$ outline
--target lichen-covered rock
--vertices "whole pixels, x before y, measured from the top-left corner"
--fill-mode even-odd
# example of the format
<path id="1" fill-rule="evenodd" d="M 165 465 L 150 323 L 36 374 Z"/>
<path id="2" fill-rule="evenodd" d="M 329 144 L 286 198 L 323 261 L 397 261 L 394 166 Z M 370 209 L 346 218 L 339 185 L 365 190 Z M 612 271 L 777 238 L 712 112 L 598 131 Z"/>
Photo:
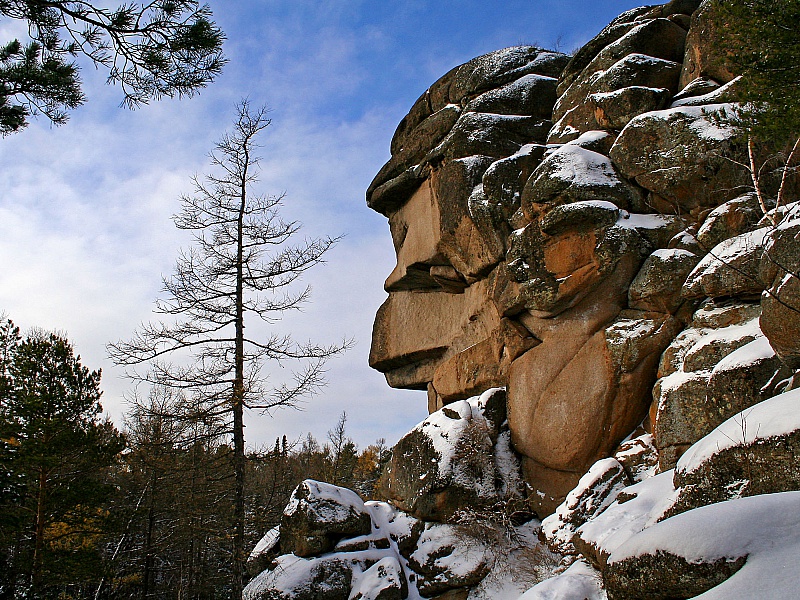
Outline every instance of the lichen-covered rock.
<path id="1" fill-rule="evenodd" d="M 282 549 L 301 557 L 306 557 L 321 554 L 332 549 L 338 540 L 345 536 L 365 535 L 371 532 L 371 520 L 360 497 L 351 490 L 326 483 L 307 479 L 294 490 L 281 518 L 280 532 Z"/>
<path id="2" fill-rule="evenodd" d="M 278 557 L 277 564 L 273 570 L 266 570 L 249 582 L 243 592 L 243 600 L 348 600 L 350 595 L 353 568 L 350 562 L 339 557 L 327 557 L 311 559 L 305 559 L 291 554 Z"/>
<path id="3" fill-rule="evenodd" d="M 702 506 L 739 497 L 795 490 L 800 490 L 800 466 L 796 458 L 800 450 L 800 390 L 793 390 L 764 401 L 734 415 L 690 448 L 680 459 L 675 470 L 674 483 L 679 493 L 674 505 L 664 516 L 669 516 Z"/>
<path id="4" fill-rule="evenodd" d="M 535 170 L 526 184 L 522 194 L 522 208 L 531 219 L 535 219 L 554 206 L 581 201 L 605 200 L 612 202 L 619 208 L 628 208 L 637 202 L 637 190 L 624 181 L 607 157 L 575 145 L 568 144 L 561 147 L 547 156 Z"/>
<path id="5" fill-rule="evenodd" d="M 417 587 L 422 595 L 429 598 L 451 589 L 474 585 L 481 581 L 488 573 L 491 556 L 489 549 L 483 541 L 470 535 L 465 529 L 453 525 L 429 523 L 422 534 L 416 549 L 408 559 L 410 567 L 418 574 Z"/>
<path id="6" fill-rule="evenodd" d="M 493 114 L 529 115 L 540 120 L 550 120 L 552 113 L 552 108 L 556 100 L 556 93 L 557 79 L 541 75 L 528 74 L 510 83 L 484 93 L 478 96 L 464 107 L 464 112 L 486 113 Z"/>
<path id="7" fill-rule="evenodd" d="M 433 413 L 398 442 L 393 449 L 391 461 L 387 465 L 383 493 L 398 507 L 421 519 L 440 521 L 448 520 L 463 509 L 496 504 L 502 497 L 519 497 L 519 467 L 507 444 L 507 438 L 501 435 L 501 426 L 504 421 L 505 392 L 501 390 L 490 390 L 478 398 L 454 402 Z"/>
<path id="8" fill-rule="evenodd" d="M 589 100 L 595 106 L 594 115 L 596 121 L 602 128 L 621 129 L 634 117 L 647 112 L 664 109 L 668 105 L 671 94 L 668 89 L 639 86 L 629 86 L 612 92 L 596 93 L 589 96 Z"/>
<path id="9" fill-rule="evenodd" d="M 700 260 L 698 256 L 688 250 L 672 249 L 661 249 L 656 251 L 648 257 L 628 290 L 628 303 L 631 308 L 674 314 L 682 304 L 684 299 L 681 295 L 684 281 Z"/>
<path id="10" fill-rule="evenodd" d="M 560 120 L 570 111 L 581 105 L 590 93 L 607 92 L 630 85 L 642 85 L 652 87 L 671 87 L 678 84 L 679 69 L 674 76 L 674 84 L 667 86 L 654 85 L 652 81 L 636 81 L 643 76 L 631 72 L 621 85 L 606 85 L 606 89 L 599 89 L 597 81 L 603 78 L 612 80 L 616 78 L 606 76 L 607 72 L 630 56 L 644 56 L 673 63 L 682 60 L 686 31 L 667 19 L 655 19 L 645 21 L 635 25 L 619 38 L 605 46 L 583 69 L 581 73 L 569 87 L 563 91 L 554 109 L 554 120 Z"/>
<path id="11" fill-rule="evenodd" d="M 608 507 L 614 500 L 619 492 L 631 483 L 622 465 L 614 457 L 597 461 L 580 480 L 577 485 L 567 496 L 564 502 L 556 509 L 555 513 L 542 520 L 542 534 L 551 550 L 564 554 L 575 554 L 575 549 L 572 543 L 572 537 L 578 528 Z"/>
<path id="12" fill-rule="evenodd" d="M 521 191 L 533 171 L 541 162 L 547 147 L 539 144 L 527 144 L 514 154 L 493 163 L 484 174 L 482 181 L 484 192 L 491 203 L 500 208 L 505 219 L 510 219 L 514 213 L 520 206 Z"/>
<path id="13" fill-rule="evenodd" d="M 651 413 L 661 469 L 666 470 L 674 466 L 683 451 L 736 412 L 763 400 L 762 390 L 781 369 L 758 326 L 758 304 L 735 304 L 719 307 L 705 305 L 696 312 L 690 328 L 680 333 L 662 355 L 658 380 L 653 391 L 654 404 Z"/>
<path id="14" fill-rule="evenodd" d="M 780 221 L 777 227 L 767 234 L 762 260 L 759 269 L 759 275 L 766 288 L 762 300 L 761 327 L 773 347 L 784 362 L 793 368 L 800 368 L 800 278 L 800 213 L 800 204 L 794 204 Z"/>
<path id="15" fill-rule="evenodd" d="M 721 205 L 710 212 L 696 234 L 697 240 L 707 253 L 719 244 L 727 240 L 752 231 L 758 228 L 758 224 L 764 215 L 755 193 L 746 193 L 731 200 Z"/>
<path id="16" fill-rule="evenodd" d="M 635 484 L 655 475 L 658 465 L 658 454 L 652 434 L 646 433 L 623 442 L 618 448 L 613 456 L 622 466 L 630 482 Z"/>
<path id="17" fill-rule="evenodd" d="M 746 171 L 726 158 L 744 160 L 743 151 L 735 140 L 736 133 L 733 128 L 720 126 L 712 121 L 711 113 L 723 109 L 726 105 L 712 105 L 707 107 L 680 107 L 646 113 L 632 119 L 620 134 L 610 152 L 610 157 L 621 173 L 651 192 L 650 203 L 660 212 L 686 214 L 707 207 L 714 207 L 731 198 L 737 185 L 748 185 Z"/>
<path id="18" fill-rule="evenodd" d="M 516 148 L 520 145 L 504 139 L 504 135 L 517 136 L 538 131 L 538 124 L 546 119 L 547 105 L 555 100 L 550 79 L 558 76 L 568 60 L 565 55 L 529 46 L 521 46 L 488 53 L 453 69 L 438 80 L 418 99 L 398 126 L 391 143 L 391 158 L 376 176 L 367 191 L 368 206 L 388 216 L 402 205 L 431 171 L 425 160 L 445 155 L 469 156 L 476 149 L 488 150 L 490 155 L 497 156 L 497 147 Z M 512 117 L 495 119 L 485 113 L 471 113 L 461 120 L 464 108 L 474 100 L 473 109 L 483 107 Z M 481 128 L 484 124 L 496 134 L 490 143 Z M 525 79 L 529 74 L 542 77 Z M 454 134 L 454 126 L 461 121 Z"/>
<path id="19" fill-rule="evenodd" d="M 707 297 L 713 298 L 731 296 L 745 297 L 760 296 L 764 286 L 759 276 L 759 270 L 767 228 L 761 228 L 723 241 L 713 248 L 700 262 L 688 276 L 682 291 L 683 296 L 688 298 Z"/>
<path id="20" fill-rule="evenodd" d="M 698 10 L 692 14 L 691 24 L 686 39 L 686 49 L 680 81 L 682 88 L 699 77 L 707 77 L 722 83 L 726 83 L 732 80 L 735 76 L 730 58 L 720 48 L 720 32 L 724 25 L 715 18 L 713 12 L 715 2 L 704 2 Z"/>
<path id="21" fill-rule="evenodd" d="M 796 515 L 800 507 L 800 492 L 786 492 L 738 499 L 703 507 L 675 516 L 655 525 L 632 537 L 612 554 L 604 576 L 610 599 L 690 598 L 699 596 L 709 600 L 723 600 L 733 598 L 793 598 L 800 583 L 800 574 L 795 567 L 800 537 Z"/>
<path id="22" fill-rule="evenodd" d="M 704 561 L 690 561 L 678 554 L 656 551 L 651 554 L 637 555 L 610 563 L 604 574 L 609 600 L 671 600 L 675 598 L 693 598 L 724 582 L 741 568 L 747 560 L 745 556 L 732 560 L 727 557 Z"/>
<path id="23" fill-rule="evenodd" d="M 590 97 L 594 94 L 612 92 L 625 87 L 635 86 L 664 89 L 671 93 L 677 92 L 677 85 L 680 72 L 680 65 L 674 62 L 657 58 L 643 54 L 628 54 L 605 70 L 594 74 L 586 82 L 578 81 L 560 98 L 554 110 L 554 118 L 560 119 L 554 124 L 547 138 L 548 143 L 562 143 L 578 137 L 581 133 L 602 128 L 595 118 L 595 107 L 593 103 L 584 101 L 581 95 L 585 94 Z M 581 99 L 576 105 L 568 110 L 559 118 L 559 109 L 569 104 L 573 97 Z"/>

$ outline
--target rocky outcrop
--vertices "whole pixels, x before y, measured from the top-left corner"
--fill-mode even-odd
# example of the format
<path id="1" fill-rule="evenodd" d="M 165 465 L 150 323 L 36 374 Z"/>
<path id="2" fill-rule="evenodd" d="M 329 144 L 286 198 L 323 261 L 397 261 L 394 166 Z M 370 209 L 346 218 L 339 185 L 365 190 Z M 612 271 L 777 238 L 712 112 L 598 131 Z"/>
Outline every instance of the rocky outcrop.
<path id="1" fill-rule="evenodd" d="M 776 380 L 791 376 L 800 361 L 792 307 L 797 298 L 795 212 L 781 207 L 782 226 L 775 228 L 749 186 L 744 150 L 734 127 L 717 117 L 731 110 L 739 81 L 713 41 L 717 28 L 709 2 L 673 1 L 666 5 L 632 10 L 619 17 L 571 58 L 532 47 L 511 48 L 479 57 L 443 76 L 420 98 L 396 130 L 391 158 L 367 190 L 368 205 L 387 215 L 398 261 L 385 286 L 389 296 L 376 317 L 370 360 L 392 386 L 427 390 L 431 412 L 498 385 L 507 388 L 508 426 L 515 451 L 519 451 L 532 509 L 543 517 L 554 511 L 594 462 L 608 456 L 641 422 L 653 432 L 661 469 L 672 468 L 683 451 L 735 412 L 774 395 Z M 777 353 L 749 362 L 724 362 L 728 354 L 767 335 Z M 402 443 L 427 448 L 424 442 L 408 441 Z"/>
<path id="2" fill-rule="evenodd" d="M 800 531 L 787 515 L 797 513 L 800 398 L 800 210 L 793 183 L 781 203 L 753 194 L 743 143 L 727 119 L 743 83 L 715 41 L 724 25 L 714 20 L 714 0 L 674 0 L 665 5 L 631 10 L 617 18 L 572 57 L 527 46 L 488 53 L 452 70 L 426 91 L 399 125 L 391 144 L 391 157 L 367 190 L 367 204 L 387 217 L 398 263 L 384 284 L 388 297 L 376 316 L 369 362 L 395 387 L 426 390 L 430 417 L 401 439 L 382 478 L 383 502 L 365 502 L 311 483 L 298 491 L 280 529 L 265 541 L 260 560 L 269 567 L 249 587 L 249 598 L 306 598 L 322 576 L 331 579 L 325 597 L 376 598 L 432 597 L 463 600 L 495 596 L 498 573 L 517 569 L 525 546 L 537 548 L 526 564 L 550 565 L 536 577 L 553 575 L 553 557 L 564 556 L 556 576 L 531 587 L 522 598 L 727 598 L 756 598 L 767 580 L 779 597 L 793 597 L 800 582 L 795 568 Z M 529 537 L 511 548 L 496 525 L 498 518 Z M 762 528 L 771 543 L 762 543 L 756 528 Z M 537 532 L 552 552 L 532 540 Z"/>
<path id="3" fill-rule="evenodd" d="M 354 491 L 309 479 L 298 485 L 283 513 L 280 526 L 267 533 L 251 554 L 251 565 L 262 569 L 245 589 L 244 600 L 271 600 L 339 598 L 354 600 L 399 600 L 407 598 L 466 598 L 469 592 L 483 585 L 489 590 L 508 589 L 520 593 L 551 574 L 558 559 L 535 540 L 538 523 L 525 505 L 518 457 L 511 448 L 505 412 L 505 391 L 490 390 L 479 397 L 453 403 L 432 414 L 397 444 L 381 485 L 389 501 L 363 501 Z M 514 582 L 503 582 L 508 569 L 520 571 Z M 530 567 L 531 556 L 539 562 Z"/>

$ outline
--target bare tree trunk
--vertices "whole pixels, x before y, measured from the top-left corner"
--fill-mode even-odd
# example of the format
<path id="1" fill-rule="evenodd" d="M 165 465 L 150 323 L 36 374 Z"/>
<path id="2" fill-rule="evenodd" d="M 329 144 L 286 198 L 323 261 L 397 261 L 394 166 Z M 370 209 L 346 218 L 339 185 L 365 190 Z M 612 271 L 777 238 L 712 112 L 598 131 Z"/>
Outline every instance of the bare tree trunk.
<path id="1" fill-rule="evenodd" d="M 244 404 L 244 317 L 243 294 L 243 225 L 246 201 L 247 166 L 249 162 L 248 152 L 245 148 L 245 159 L 242 174 L 240 205 L 237 223 L 237 248 L 235 310 L 235 368 L 232 400 L 233 420 L 235 491 L 234 502 L 234 554 L 232 600 L 241 600 L 244 581 L 245 558 L 244 552 L 245 504 L 245 458 L 243 412 Z"/>

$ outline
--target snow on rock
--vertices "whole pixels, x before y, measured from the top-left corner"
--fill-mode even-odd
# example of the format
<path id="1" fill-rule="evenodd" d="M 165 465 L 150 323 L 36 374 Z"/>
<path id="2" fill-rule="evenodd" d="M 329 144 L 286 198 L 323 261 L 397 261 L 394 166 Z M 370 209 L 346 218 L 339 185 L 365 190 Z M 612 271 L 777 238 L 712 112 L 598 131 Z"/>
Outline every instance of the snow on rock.
<path id="1" fill-rule="evenodd" d="M 706 93 L 701 95 L 684 97 L 676 99 L 669 108 L 691 106 L 701 106 L 728 103 L 735 99 L 736 92 L 737 88 L 741 86 L 742 80 L 741 76 L 738 76 L 721 87 L 717 87 Z"/>
<path id="2" fill-rule="evenodd" d="M 498 543 L 492 547 L 492 559 L 490 563 L 491 570 L 481 582 L 470 589 L 467 600 L 517 600 L 519 596 L 534 585 L 553 576 L 561 558 L 559 554 L 552 554 L 538 538 L 539 522 L 535 520 L 515 528 L 513 537 L 498 537 Z"/>
<path id="3" fill-rule="evenodd" d="M 395 505 L 419 518 L 437 521 L 449 520 L 459 511 L 469 507 L 494 504 L 502 498 L 519 496 L 520 482 L 518 460 L 511 450 L 502 426 L 505 421 L 505 390 L 492 388 L 478 397 L 454 402 L 433 413 L 421 423 L 416 426 L 395 445 L 385 478 L 385 493 Z"/>
<path id="4" fill-rule="evenodd" d="M 401 566 L 395 557 L 386 556 L 357 576 L 352 586 L 350 600 L 402 600 L 408 597 L 408 589 L 406 579 Z"/>
<path id="5" fill-rule="evenodd" d="M 646 260 L 630 286 L 628 292 L 629 306 L 634 309 L 654 311 L 673 314 L 677 311 L 684 301 L 680 294 L 683 282 L 701 258 L 688 250 L 678 249 L 659 249 L 652 253 Z"/>
<path id="6" fill-rule="evenodd" d="M 725 158 L 741 161 L 745 159 L 743 150 L 735 140 L 736 134 L 734 129 L 716 123 L 712 114 L 724 109 L 730 110 L 731 105 L 717 104 L 700 107 L 681 107 L 649 112 L 634 117 L 624 128 L 612 146 L 609 155 L 615 166 L 623 176 L 633 179 L 652 194 L 648 199 L 657 211 L 668 214 L 686 214 L 702 207 L 714 208 L 728 198 L 720 197 L 720 190 L 731 190 L 748 183 L 745 170 Z"/>
<path id="7" fill-rule="evenodd" d="M 709 301 L 696 311 L 690 327 L 679 334 L 662 356 L 658 380 L 653 392 L 656 401 L 651 416 L 655 424 L 654 430 L 661 470 L 673 468 L 681 454 L 689 447 L 735 413 L 774 394 L 767 385 L 781 369 L 781 365 L 762 341 L 764 337 L 759 327 L 759 305 L 732 301 L 718 306 Z"/>
<path id="8" fill-rule="evenodd" d="M 533 217 L 545 212 L 553 206 L 573 202 L 602 199 L 609 201 L 619 208 L 626 209 L 638 199 L 638 192 L 623 180 L 608 157 L 577 145 L 568 144 L 559 147 L 547 156 L 533 173 L 524 188 L 521 199 L 523 211 Z"/>
<path id="9" fill-rule="evenodd" d="M 326 600 L 349 600 L 353 572 L 351 562 L 339 556 L 331 556 L 322 558 L 306 559 L 290 554 L 277 557 L 275 569 L 266 570 L 250 581 L 243 591 L 243 600 L 316 600 L 322 598 Z"/>
<path id="10" fill-rule="evenodd" d="M 688 449 L 678 462 L 673 483 L 679 488 L 678 496 L 668 515 L 676 514 L 701 506 L 734 498 L 800 489 L 800 466 L 796 458 L 800 452 L 800 390 L 793 390 L 761 402 L 733 416 Z"/>
<path id="11" fill-rule="evenodd" d="M 673 471 L 667 471 L 623 490 L 608 508 L 576 530 L 573 542 L 577 549 L 598 568 L 602 568 L 610 555 L 630 537 L 658 521 L 674 500 Z"/>
<path id="12" fill-rule="evenodd" d="M 488 574 L 492 556 L 491 551 L 487 544 L 478 538 L 472 536 L 462 527 L 445 524 L 427 523 L 415 549 L 409 558 L 409 566 L 419 575 L 417 585 L 421 594 L 428 597 L 444 592 L 450 589 L 477 584 Z"/>
<path id="13" fill-rule="evenodd" d="M 346 535 L 352 536 L 368 534 L 371 530 L 370 516 L 365 510 L 363 501 L 356 493 L 348 489 L 330 484 L 309 479 L 302 482 L 294 491 L 283 513 L 281 521 L 281 538 L 283 549 L 299 556 L 317 555 L 332 549 L 340 538 Z"/>
<path id="14" fill-rule="evenodd" d="M 575 554 L 572 538 L 576 529 L 603 511 L 613 502 L 617 495 L 628 483 L 628 478 L 622 465 L 614 458 L 606 458 L 596 462 L 579 481 L 577 486 L 568 494 L 564 502 L 556 509 L 555 513 L 544 519 L 542 523 L 542 532 L 549 546 L 553 551 L 565 554 Z"/>
<path id="15" fill-rule="evenodd" d="M 608 589 L 621 597 L 691 597 L 706 600 L 751 600 L 755 598 L 768 598 L 772 600 L 794 600 L 800 587 L 800 572 L 798 560 L 800 553 L 800 491 L 791 491 L 742 498 L 698 508 L 663 521 L 634 536 L 615 550 L 609 559 L 605 576 Z"/>
<path id="16" fill-rule="evenodd" d="M 800 390 L 793 390 L 760 403 L 732 417 L 716 428 L 713 432 L 696 443 L 679 460 L 676 472 L 682 476 L 697 470 L 709 459 L 724 450 L 738 446 L 754 444 L 762 440 L 791 434 L 800 429 Z"/>
<path id="17" fill-rule="evenodd" d="M 607 596 L 605 591 L 600 573 L 585 560 L 579 559 L 574 562 L 562 573 L 538 584 L 520 596 L 518 600 L 606 600 Z"/>
<path id="18" fill-rule="evenodd" d="M 765 227 L 753 231 L 744 233 L 723 241 L 718 244 L 706 255 L 689 275 L 683 289 L 683 295 L 689 298 L 706 297 L 760 295 L 764 287 L 759 277 L 759 266 L 763 250 L 765 237 L 770 229 Z"/>
<path id="19" fill-rule="evenodd" d="M 249 555 L 248 561 L 253 561 L 264 555 L 271 553 L 278 547 L 280 540 L 280 526 L 275 526 L 266 533 L 258 542 Z"/>

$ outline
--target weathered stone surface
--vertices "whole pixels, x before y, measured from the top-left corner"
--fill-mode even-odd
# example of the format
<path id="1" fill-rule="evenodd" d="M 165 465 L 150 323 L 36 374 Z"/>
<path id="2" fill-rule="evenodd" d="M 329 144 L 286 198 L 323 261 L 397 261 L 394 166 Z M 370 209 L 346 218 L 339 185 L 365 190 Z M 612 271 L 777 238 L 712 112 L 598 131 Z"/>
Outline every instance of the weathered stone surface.
<path id="1" fill-rule="evenodd" d="M 755 193 L 750 192 L 737 197 L 721 205 L 710 212 L 696 234 L 699 244 L 708 252 L 724 241 L 752 231 L 758 228 L 758 224 L 764 215 Z"/>
<path id="2" fill-rule="evenodd" d="M 522 354 L 539 343 L 523 326 L 508 318 L 503 318 L 500 326 L 491 337 L 466 348 L 442 363 L 435 371 L 432 383 L 433 390 L 444 404 L 474 396 L 489 388 L 505 386 L 507 380 L 508 370 L 512 362 Z"/>
<path id="3" fill-rule="evenodd" d="M 572 537 L 578 528 L 609 506 L 620 491 L 631 483 L 622 465 L 615 458 L 607 458 L 596 462 L 580 480 L 577 485 L 567 496 L 564 502 L 556 509 L 555 513 L 542 520 L 542 534 L 551 550 L 563 554 L 575 554 L 576 551 L 572 543 Z"/>
<path id="4" fill-rule="evenodd" d="M 659 553 L 641 555 L 610 563 L 604 573 L 604 580 L 608 594 L 609 600 L 671 600 L 675 598 L 691 598 L 699 595 L 720 584 L 737 572 L 745 564 L 746 556 L 732 561 L 726 558 L 722 558 L 709 562 L 691 562 L 680 556 L 665 552 Z"/>
<path id="5" fill-rule="evenodd" d="M 659 371 L 660 378 L 653 389 L 654 404 L 651 413 L 661 469 L 666 470 L 673 467 L 682 452 L 738 410 L 737 405 L 749 406 L 761 400 L 760 389 L 772 379 L 779 367 L 771 357 L 772 352 L 762 344 L 745 349 L 751 343 L 763 338 L 758 326 L 757 313 L 758 305 L 732 305 L 717 309 L 706 307 L 696 312 L 691 328 L 681 332 L 663 354 Z"/>
<path id="6" fill-rule="evenodd" d="M 468 103 L 464 108 L 464 112 L 518 115 L 528 115 L 540 120 L 549 120 L 552 114 L 552 108 L 556 100 L 556 90 L 557 80 L 552 77 L 530 74 L 503 86 L 484 93 Z"/>
<path id="7" fill-rule="evenodd" d="M 365 535 L 371 531 L 371 520 L 360 497 L 353 491 L 326 483 L 307 479 L 295 489 L 281 517 L 281 549 L 302 557 L 318 555 L 332 549 L 338 540 L 345 536 Z"/>
<path id="8" fill-rule="evenodd" d="M 715 246 L 699 263 L 688 276 L 682 290 L 682 295 L 687 298 L 708 297 L 713 298 L 731 296 L 747 297 L 760 295 L 764 288 L 759 272 L 767 228 L 762 228 L 724 241 Z"/>
<path id="9" fill-rule="evenodd" d="M 348 600 L 350 594 L 352 577 L 352 567 L 350 561 L 335 557 L 306 560 L 290 554 L 277 558 L 277 566 L 272 570 L 264 571 L 250 582 L 243 591 L 243 600 Z"/>
<path id="10" fill-rule="evenodd" d="M 628 290 L 628 303 L 631 308 L 674 314 L 682 304 L 681 289 L 686 278 L 700 260 L 698 256 L 686 250 L 673 250 L 665 249 L 656 251 L 648 257 Z"/>
<path id="11" fill-rule="evenodd" d="M 483 281 L 470 286 L 461 294 L 430 293 L 424 294 L 408 291 L 393 292 L 378 311 L 373 329 L 372 345 L 370 355 L 370 366 L 386 374 L 390 385 L 415 389 L 426 389 L 436 370 L 446 359 L 471 346 L 489 338 L 501 326 L 500 317 L 489 299 L 487 282 Z"/>
<path id="12" fill-rule="evenodd" d="M 515 445 L 520 452 L 552 470 L 583 472 L 594 461 L 608 454 L 644 417 L 650 402 L 650 387 L 654 381 L 659 357 L 681 326 L 669 316 L 655 313 L 624 312 L 615 320 L 610 306 L 603 311 L 593 301 L 559 315 L 558 326 L 549 331 L 543 327 L 536 335 L 544 341 L 512 364 L 509 381 L 509 421 Z M 526 480 L 542 491 L 547 489 L 546 482 Z M 543 326 L 530 319 L 526 319 L 530 327 Z M 586 372 L 594 373 L 592 378 L 584 377 Z"/>
<path id="13" fill-rule="evenodd" d="M 516 152 L 527 143 L 544 143 L 551 125 L 550 121 L 528 116 L 513 115 L 501 115 L 471 112 L 462 114 L 444 140 L 426 156 L 426 161 L 436 163 L 441 161 L 480 155 L 500 158 L 508 156 Z"/>
<path id="14" fill-rule="evenodd" d="M 520 494 L 513 473 L 500 469 L 495 460 L 496 446 L 500 442 L 499 429 L 504 420 L 500 404 L 504 404 L 505 392 L 501 390 L 492 390 L 477 398 L 452 403 L 432 414 L 399 441 L 393 449 L 392 458 L 386 468 L 385 494 L 396 506 L 420 519 L 443 521 L 450 519 L 459 511 L 467 508 L 493 504 L 501 498 Z"/>
<path id="15" fill-rule="evenodd" d="M 268 531 L 257 544 L 248 557 L 247 562 L 248 571 L 252 577 L 254 576 L 269 568 L 269 567 L 280 553 L 280 527 L 276 526 Z"/>
<path id="16" fill-rule="evenodd" d="M 417 585 L 420 592 L 424 597 L 433 597 L 448 590 L 477 584 L 485 577 L 489 570 L 490 555 L 485 544 L 478 539 L 473 537 L 463 528 L 452 525 L 429 523 L 422 534 L 417 549 L 409 558 L 409 566 L 419 575 Z"/>
<path id="17" fill-rule="evenodd" d="M 800 288 L 800 250 L 800 217 L 796 203 L 775 229 L 768 234 L 765 240 L 765 249 L 759 269 L 760 278 L 767 288 L 762 298 L 761 328 L 782 360 L 793 368 L 800 368 Z"/>
<path id="18" fill-rule="evenodd" d="M 638 86 L 629 86 L 615 91 L 591 94 L 588 99 L 595 106 L 594 113 L 595 120 L 602 128 L 615 129 L 622 129 L 634 117 L 643 113 L 666 108 L 669 102 L 671 95 L 667 89 Z"/>
<path id="19" fill-rule="evenodd" d="M 499 207 L 504 218 L 508 221 L 520 205 L 520 197 L 522 189 L 535 168 L 539 165 L 547 148 L 543 145 L 535 144 L 524 145 L 517 153 L 495 162 L 487 169 L 482 179 L 483 189 L 490 203 Z M 506 233 L 511 233 L 509 229 Z"/>
<path id="20" fill-rule="evenodd" d="M 545 137 L 550 124 L 542 123 L 549 118 L 549 108 L 555 100 L 553 88 L 557 77 L 569 58 L 564 55 L 527 46 L 520 46 L 489 53 L 453 69 L 430 87 L 417 101 L 397 128 L 391 144 L 392 157 L 374 178 L 367 191 L 367 202 L 370 207 L 388 216 L 402 206 L 403 202 L 426 177 L 430 169 L 429 161 L 443 157 L 456 158 L 485 153 L 497 157 L 508 156 L 523 144 Z M 481 107 L 504 116 L 473 112 L 465 115 L 463 109 L 473 100 L 478 101 L 471 109 L 477 110 Z"/>
<path id="21" fill-rule="evenodd" d="M 595 568 L 604 571 L 610 555 L 629 539 L 657 521 L 671 505 L 671 496 L 674 492 L 672 470 L 654 476 L 620 491 L 611 505 L 579 528 L 573 537 L 573 543 L 578 550 Z"/>
<path id="22" fill-rule="evenodd" d="M 670 68 L 668 85 L 658 85 L 665 82 L 653 73 L 653 65 L 666 62 L 675 63 L 682 60 L 686 31 L 674 23 L 666 19 L 653 19 L 636 25 L 621 37 L 603 48 L 583 70 L 581 74 L 560 96 L 554 108 L 553 117 L 556 121 L 561 119 L 571 110 L 580 105 L 589 93 L 607 92 L 631 85 L 637 85 L 670 89 L 674 93 L 677 89 L 680 66 Z M 598 84 L 598 80 L 604 80 L 603 84 Z M 648 67 L 642 68 L 648 62 Z"/>
<path id="23" fill-rule="evenodd" d="M 706 94 L 714 91 L 720 88 L 720 84 L 712 79 L 709 78 L 699 77 L 686 84 L 682 88 L 678 93 L 673 96 L 673 101 L 678 101 Z"/>
<path id="24" fill-rule="evenodd" d="M 654 475 L 658 464 L 658 454 L 652 434 L 646 433 L 628 440 L 620 444 L 613 456 L 623 467 L 630 482 L 638 483 Z"/>
<path id="25" fill-rule="evenodd" d="M 714 2 L 705 2 L 692 16 L 691 24 L 686 39 L 686 51 L 680 80 L 682 88 L 699 77 L 707 77 L 722 83 L 727 83 L 735 77 L 730 60 L 720 49 L 719 37 L 721 28 L 725 26 L 718 22 L 713 15 Z"/>
<path id="26" fill-rule="evenodd" d="M 569 492 L 577 485 L 583 473 L 575 471 L 564 471 L 547 467 L 530 458 L 523 456 L 522 463 L 522 470 L 524 478 L 531 489 L 527 500 L 531 510 L 541 519 L 553 513 L 564 500 Z"/>
<path id="27" fill-rule="evenodd" d="M 798 528 L 796 516 L 800 502 L 800 492 L 786 492 L 737 499 L 702 507 L 676 516 L 656 524 L 633 536 L 610 557 L 606 575 L 616 572 L 622 576 L 618 582 L 607 587 L 611 598 L 680 598 L 695 597 L 723 578 L 724 583 L 698 597 L 719 598 L 794 598 L 800 577 L 789 565 L 795 564 L 798 548 Z"/>
<path id="28" fill-rule="evenodd" d="M 573 202 L 603 200 L 612 202 L 619 208 L 626 208 L 637 202 L 639 193 L 636 189 L 621 178 L 617 170 L 607 157 L 575 145 L 568 144 L 561 147 L 547 156 L 535 170 L 526 184 L 521 199 L 523 211 L 533 220 L 546 212 L 552 207 Z"/>
<path id="29" fill-rule="evenodd" d="M 619 39 L 637 25 L 636 19 L 649 11 L 651 7 L 638 7 L 625 12 L 617 17 L 589 42 L 576 51 L 563 70 L 556 93 L 562 95 L 598 54 L 605 48 Z"/>
<path id="30" fill-rule="evenodd" d="M 361 574 L 352 588 L 350 600 L 402 600 L 408 596 L 408 587 L 403 569 L 395 557 L 388 556 L 381 559 Z"/>
<path id="31" fill-rule="evenodd" d="M 745 171 L 724 158 L 743 159 L 743 149 L 739 148 L 734 140 L 734 130 L 716 126 L 704 112 L 716 110 L 721 107 L 714 105 L 710 107 L 682 107 L 646 113 L 631 120 L 618 137 L 610 153 L 610 157 L 623 176 L 631 178 L 654 195 L 650 201 L 664 212 L 689 213 L 701 207 L 715 207 L 736 195 L 736 186 L 748 184 Z"/>
<path id="32" fill-rule="evenodd" d="M 726 420 L 708 436 L 699 441 L 682 456 L 675 470 L 674 482 L 679 492 L 677 499 L 664 518 L 698 507 L 739 497 L 796 490 L 800 490 L 800 467 L 796 458 L 800 449 L 800 424 L 798 406 L 800 390 L 794 390 L 756 404 Z"/>
<path id="33" fill-rule="evenodd" d="M 558 118 L 548 136 L 547 143 L 562 143 L 573 139 L 583 132 L 601 128 L 595 117 L 594 105 L 583 100 L 592 94 L 613 92 L 625 87 L 638 86 L 668 90 L 670 94 L 676 92 L 680 68 L 678 63 L 653 57 L 645 54 L 629 54 L 605 70 L 591 76 L 586 82 L 578 81 L 561 97 L 554 110 L 554 119 Z M 569 106 L 570 101 L 576 103 L 561 115 L 560 107 Z"/>

